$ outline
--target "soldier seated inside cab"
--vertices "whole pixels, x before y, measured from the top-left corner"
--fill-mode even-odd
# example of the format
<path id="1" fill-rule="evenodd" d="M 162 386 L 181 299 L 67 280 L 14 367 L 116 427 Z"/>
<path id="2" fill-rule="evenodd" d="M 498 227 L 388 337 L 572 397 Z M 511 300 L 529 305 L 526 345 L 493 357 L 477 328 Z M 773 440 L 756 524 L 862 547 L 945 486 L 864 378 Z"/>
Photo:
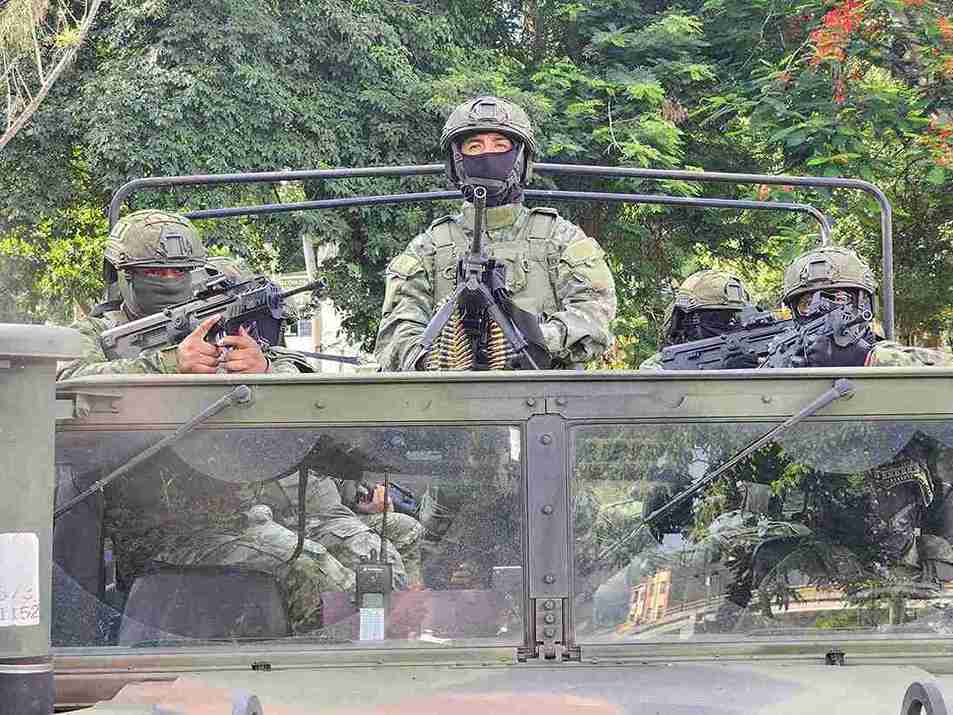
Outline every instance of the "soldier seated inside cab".
<path id="1" fill-rule="evenodd" d="M 677 288 L 674 300 L 667 306 L 663 328 L 663 347 L 676 345 L 721 335 L 736 329 L 741 312 L 746 307 L 753 307 L 749 294 L 741 280 L 728 272 L 717 270 L 702 270 L 691 275 Z M 726 360 L 725 369 L 753 368 L 758 364 L 742 352 Z M 662 352 L 657 352 L 639 365 L 640 370 L 663 370 Z"/>
<path id="2" fill-rule="evenodd" d="M 523 203 L 523 192 L 532 174 L 533 162 L 540 152 L 529 117 L 519 106 L 506 100 L 487 96 L 468 100 L 454 109 L 443 128 L 440 143 L 450 181 L 458 188 L 483 186 L 487 192 L 484 248 L 488 255 L 505 265 L 506 287 L 515 306 L 529 315 L 532 323 L 518 326 L 531 342 L 535 332 L 556 366 L 579 367 L 603 354 L 612 342 L 610 323 L 617 313 L 614 281 L 598 243 L 551 208 L 526 208 Z M 456 288 L 458 260 L 467 255 L 474 223 L 474 205 L 465 201 L 460 214 L 438 219 L 387 266 L 386 292 L 375 350 L 376 358 L 384 370 L 415 370 L 426 368 L 427 355 L 418 355 L 418 343 L 432 317 Z"/>
<path id="3" fill-rule="evenodd" d="M 293 629 L 300 632 L 321 626 L 322 591 L 352 591 L 355 574 L 330 555 L 325 547 L 308 539 L 300 557 L 288 563 L 297 543 L 297 535 L 274 517 L 281 505 L 268 503 L 266 482 L 223 482 L 198 473 L 165 451 L 105 488 L 104 529 L 114 542 L 120 586 L 128 590 L 136 578 L 155 566 L 242 566 L 268 572 L 277 578 Z M 184 216 L 151 210 L 131 213 L 116 224 L 108 239 L 104 264 L 106 280 L 118 282 L 121 305 L 80 321 L 72 326 L 82 334 L 85 346 L 83 357 L 60 366 L 58 379 L 107 374 L 214 373 L 221 368 L 230 373 L 298 372 L 302 362 L 286 352 L 263 348 L 247 334 L 223 337 L 218 345 L 204 340 L 217 317 L 209 318 L 177 346 L 147 350 L 135 358 L 107 360 L 98 338 L 105 329 L 154 313 L 193 297 L 190 271 L 206 266 L 206 251 L 194 226 Z"/>

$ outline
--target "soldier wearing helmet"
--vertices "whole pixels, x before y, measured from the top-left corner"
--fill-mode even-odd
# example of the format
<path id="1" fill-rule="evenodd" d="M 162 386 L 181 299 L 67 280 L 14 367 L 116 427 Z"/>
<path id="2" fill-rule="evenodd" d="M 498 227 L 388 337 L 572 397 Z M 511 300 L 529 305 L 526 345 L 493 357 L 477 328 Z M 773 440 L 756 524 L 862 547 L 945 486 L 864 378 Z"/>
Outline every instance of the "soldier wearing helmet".
<path id="1" fill-rule="evenodd" d="M 748 291 L 740 279 L 728 272 L 719 270 L 702 270 L 691 275 L 677 288 L 674 300 L 667 307 L 663 327 L 663 346 L 676 345 L 721 335 L 737 328 L 737 321 L 742 310 L 752 305 Z M 640 370 L 662 370 L 662 353 L 658 352 L 639 365 Z M 747 356 L 739 353 L 735 362 L 726 361 L 726 368 L 749 368 L 758 366 Z"/>
<path id="2" fill-rule="evenodd" d="M 616 312 L 615 286 L 601 247 L 578 227 L 560 217 L 552 208 L 526 208 L 521 201 L 539 149 L 529 118 L 520 107 L 504 99 L 486 96 L 468 100 L 454 109 L 445 123 L 440 142 L 449 179 L 458 188 L 481 186 L 487 189 L 486 252 L 506 267 L 506 285 L 515 307 L 538 319 L 542 340 L 555 363 L 568 367 L 580 366 L 603 353 L 613 341 L 609 326 Z M 417 343 L 434 313 L 456 288 L 457 262 L 467 252 L 474 219 L 473 205 L 465 201 L 461 214 L 438 219 L 389 264 L 386 274 L 386 291 L 375 351 L 379 364 L 386 370 L 421 370 L 425 355 L 415 359 Z"/>
<path id="3" fill-rule="evenodd" d="M 268 495 L 262 482 L 226 483 L 201 475 L 167 454 L 161 459 L 149 460 L 105 488 L 105 527 L 114 537 L 119 575 L 126 587 L 154 561 L 174 565 L 238 565 L 273 573 L 281 584 L 290 619 L 295 630 L 309 630 L 321 626 L 322 591 L 353 589 L 354 574 L 319 544 L 307 541 L 304 553 L 288 565 L 297 544 L 297 536 L 272 517 L 271 500 L 276 510 L 285 503 Z M 294 354 L 270 348 L 264 352 L 249 335 L 225 336 L 218 345 L 204 341 L 217 316 L 212 316 L 177 346 L 144 351 L 135 359 L 107 360 L 98 339 L 105 329 L 157 312 L 193 298 L 193 272 L 220 271 L 239 281 L 247 269 L 229 259 L 210 263 L 195 227 L 184 217 L 161 211 L 135 211 L 117 222 L 107 242 L 104 263 L 105 278 L 118 300 L 73 325 L 84 340 L 83 357 L 61 366 L 58 379 L 96 374 L 214 373 L 220 363 L 227 372 L 299 372 Z"/>
<path id="4" fill-rule="evenodd" d="M 822 246 L 798 256 L 785 270 L 781 302 L 790 309 L 796 322 L 806 322 L 811 319 L 810 310 L 811 302 L 818 293 L 836 302 L 849 305 L 860 310 L 876 311 L 876 280 L 870 266 L 852 250 L 837 246 Z M 953 355 L 941 350 L 919 347 L 905 346 L 896 342 L 883 340 L 869 329 L 857 342 L 845 347 L 839 347 L 828 337 L 815 337 L 806 350 L 809 367 L 953 365 Z"/>
<path id="5" fill-rule="evenodd" d="M 105 280 L 117 300 L 99 307 L 88 317 L 72 325 L 84 336 L 83 357 L 60 366 L 58 379 L 95 374 L 164 373 L 214 373 L 221 367 L 228 372 L 299 372 L 293 359 L 264 353 L 256 341 L 248 335 L 224 336 L 217 346 L 207 342 L 205 337 L 219 317 L 211 316 L 178 345 L 145 351 L 135 358 L 107 360 L 98 338 L 107 329 L 163 310 L 168 307 L 191 299 L 193 295 L 192 271 L 208 265 L 206 250 L 194 226 L 183 216 L 162 211 L 142 210 L 127 215 L 114 226 L 107 242 L 103 264 Z"/>

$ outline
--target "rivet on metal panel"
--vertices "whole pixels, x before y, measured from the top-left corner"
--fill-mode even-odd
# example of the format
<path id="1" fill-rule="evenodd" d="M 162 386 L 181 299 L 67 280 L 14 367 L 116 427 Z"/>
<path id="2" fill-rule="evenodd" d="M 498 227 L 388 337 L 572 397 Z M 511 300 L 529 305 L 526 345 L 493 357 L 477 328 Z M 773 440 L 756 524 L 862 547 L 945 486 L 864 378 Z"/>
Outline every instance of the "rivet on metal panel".
<path id="1" fill-rule="evenodd" d="M 550 624 L 554 624 L 556 620 L 555 615 L 551 613 L 545 615 L 544 619 L 545 623 Z"/>
<path id="2" fill-rule="evenodd" d="M 565 406 L 568 402 L 567 398 L 563 397 L 557 397 L 555 401 L 558 406 Z"/>
<path id="3" fill-rule="evenodd" d="M 555 629 L 550 627 L 546 627 L 543 632 L 545 637 L 547 638 L 551 638 L 555 637 Z"/>
<path id="4" fill-rule="evenodd" d="M 553 440 L 552 436 L 549 434 L 543 434 L 540 438 L 540 442 L 545 445 L 550 445 Z"/>
<path id="5" fill-rule="evenodd" d="M 761 399 L 764 404 L 769 404 L 773 401 L 773 397 L 770 395 L 762 395 Z"/>
<path id="6" fill-rule="evenodd" d="M 546 610 L 553 610 L 555 607 L 555 603 L 553 600 L 549 599 L 550 600 L 546 600 L 543 604 L 543 608 Z"/>
<path id="7" fill-rule="evenodd" d="M 551 574 L 546 574 L 543 578 L 544 583 L 549 584 L 554 584 L 556 580 L 555 575 Z"/>
<path id="8" fill-rule="evenodd" d="M 525 400 L 525 404 L 530 407 L 532 407 L 536 405 L 536 400 L 533 398 L 528 398 Z"/>
<path id="9" fill-rule="evenodd" d="M 550 515 L 552 514 L 554 510 L 552 506 L 547 504 L 542 507 L 542 513 L 546 515 Z"/>
<path id="10" fill-rule="evenodd" d="M 317 409 L 324 409 L 326 405 L 325 404 L 324 402 L 319 400 L 314 403 L 314 407 Z"/>

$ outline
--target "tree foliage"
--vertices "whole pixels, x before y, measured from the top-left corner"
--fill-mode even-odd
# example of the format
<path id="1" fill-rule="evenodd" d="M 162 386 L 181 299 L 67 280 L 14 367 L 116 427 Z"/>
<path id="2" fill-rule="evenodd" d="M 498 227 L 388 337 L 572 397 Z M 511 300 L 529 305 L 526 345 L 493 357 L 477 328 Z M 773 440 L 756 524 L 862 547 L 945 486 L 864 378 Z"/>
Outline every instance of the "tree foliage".
<path id="1" fill-rule="evenodd" d="M 904 336 L 951 328 L 953 203 L 948 187 L 953 169 L 953 3 L 937 0 L 698 0 L 667 2 L 526 0 L 385 2 L 210 0 L 203 3 L 111 0 L 77 58 L 75 78 L 54 87 L 29 126 L 0 153 L 0 174 L 9 188 L 0 224 L 0 251 L 12 279 L 0 294 L 0 318 L 66 320 L 66 301 L 89 304 L 101 290 L 96 252 L 106 228 L 100 217 L 114 188 L 136 176 L 437 162 L 436 140 L 447 109 L 467 96 L 484 92 L 504 95 L 524 104 L 537 125 L 547 161 L 860 177 L 883 185 L 895 207 L 898 319 Z M 817 238 L 815 226 L 791 214 L 662 209 L 658 207 L 567 204 L 559 208 L 601 241 L 616 273 L 621 305 L 614 365 L 633 365 L 654 350 L 672 283 L 700 267 L 721 266 L 739 271 L 766 302 L 775 299 L 782 265 Z M 301 236 L 337 247 L 327 267 L 334 299 L 347 313 L 346 327 L 357 340 L 373 341 L 387 261 L 433 219 L 452 207 L 428 205 L 297 214 L 203 223 L 208 242 L 248 257 L 254 266 L 302 269 Z M 549 186 L 804 201 L 816 204 L 835 218 L 837 239 L 857 248 L 875 265 L 881 260 L 877 207 L 863 195 L 762 187 L 561 178 L 537 180 Z M 132 198 L 130 209 L 149 205 L 180 209 L 442 188 L 442 179 L 358 180 L 144 192 Z"/>

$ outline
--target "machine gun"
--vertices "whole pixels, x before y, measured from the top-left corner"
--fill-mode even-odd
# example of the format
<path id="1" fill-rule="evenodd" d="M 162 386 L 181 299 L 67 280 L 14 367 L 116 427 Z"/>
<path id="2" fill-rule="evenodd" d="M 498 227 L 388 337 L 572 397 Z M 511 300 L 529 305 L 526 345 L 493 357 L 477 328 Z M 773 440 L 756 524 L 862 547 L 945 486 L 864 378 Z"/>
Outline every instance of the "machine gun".
<path id="1" fill-rule="evenodd" d="M 291 296 L 309 291 L 323 290 L 325 283 L 319 280 L 289 291 L 282 292 L 280 287 L 263 276 L 256 276 L 238 283 L 224 276 L 218 276 L 209 284 L 202 287 L 201 296 L 151 315 L 104 331 L 100 337 L 100 343 L 108 359 L 135 358 L 145 349 L 176 345 L 191 333 L 205 318 L 221 313 L 222 318 L 205 339 L 213 343 L 224 335 L 237 335 L 242 327 L 261 344 L 276 345 L 280 342 L 285 302 Z"/>
<path id="2" fill-rule="evenodd" d="M 752 367 L 757 366 L 768 354 L 777 337 L 788 333 L 794 327 L 794 321 L 779 319 L 771 312 L 758 310 L 752 306 L 746 306 L 741 312 L 737 330 L 721 335 L 662 348 L 662 366 L 664 370 L 706 370 L 727 369 L 730 364 L 736 361 L 750 363 Z"/>
<path id="3" fill-rule="evenodd" d="M 808 311 L 809 322 L 794 327 L 776 338 L 762 366 L 773 368 L 798 367 L 810 367 L 810 362 L 807 353 L 808 346 L 815 337 L 829 337 L 837 347 L 844 348 L 859 342 L 869 330 L 869 325 L 873 318 L 872 312 L 868 309 L 857 309 L 850 305 L 843 304 L 824 296 L 821 291 L 813 296 Z"/>
<path id="4" fill-rule="evenodd" d="M 504 369 L 515 364 L 524 369 L 545 369 L 550 367 L 549 357 L 535 316 L 525 313 L 512 304 L 505 286 L 505 265 L 489 257 L 484 250 L 483 239 L 486 208 L 486 188 L 465 186 L 464 194 L 474 205 L 474 230 L 469 252 L 457 264 L 457 288 L 431 319 L 416 349 L 410 354 L 406 369 L 416 369 L 422 357 L 426 362 L 424 368 L 435 370 Z"/>

